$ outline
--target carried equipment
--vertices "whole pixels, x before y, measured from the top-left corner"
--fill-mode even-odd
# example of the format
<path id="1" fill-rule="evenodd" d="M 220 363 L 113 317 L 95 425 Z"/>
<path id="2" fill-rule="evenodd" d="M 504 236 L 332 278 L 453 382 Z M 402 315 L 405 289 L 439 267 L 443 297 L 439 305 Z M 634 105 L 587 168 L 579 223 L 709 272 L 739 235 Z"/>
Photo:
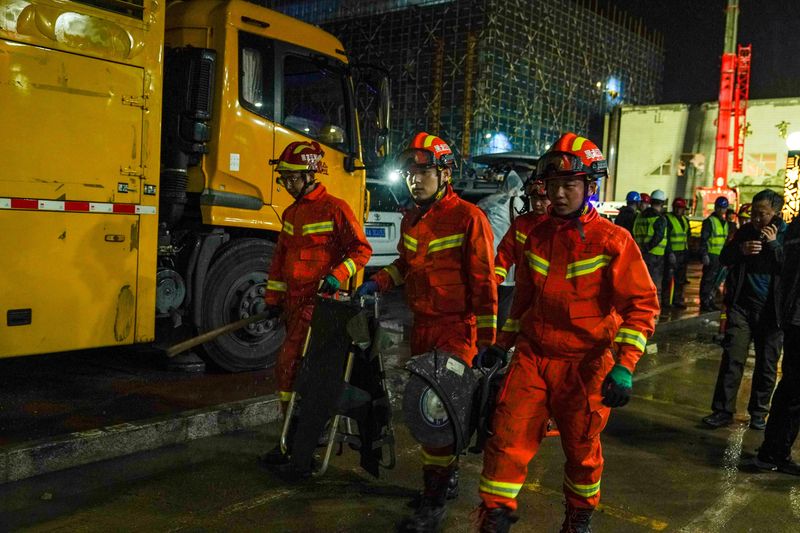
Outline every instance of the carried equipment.
<path id="1" fill-rule="evenodd" d="M 466 450 L 477 430 L 476 443 L 469 450 L 479 454 L 489 434 L 490 416 L 494 409 L 493 400 L 499 387 L 501 377 L 499 371 L 505 363 L 499 357 L 491 368 L 470 368 L 460 359 L 449 353 L 434 350 L 411 358 L 405 368 L 412 374 L 406 385 L 403 398 L 403 413 L 405 423 L 414 438 L 424 446 L 439 448 L 453 446 L 455 456 Z"/>
<path id="2" fill-rule="evenodd" d="M 379 347 L 374 340 L 379 338 L 379 300 L 375 299 L 372 317 L 364 306 L 364 298 L 354 301 L 317 296 L 301 363 L 287 409 L 281 439 L 281 448 L 289 457 L 289 475 L 302 477 L 321 476 L 327 470 L 335 445 L 347 444 L 361 455 L 360 466 L 375 477 L 379 477 L 380 467 L 390 469 L 395 465 L 394 433 L 391 418 L 390 398 Z M 314 456 L 320 443 L 325 447 L 321 462 L 317 467 Z"/>

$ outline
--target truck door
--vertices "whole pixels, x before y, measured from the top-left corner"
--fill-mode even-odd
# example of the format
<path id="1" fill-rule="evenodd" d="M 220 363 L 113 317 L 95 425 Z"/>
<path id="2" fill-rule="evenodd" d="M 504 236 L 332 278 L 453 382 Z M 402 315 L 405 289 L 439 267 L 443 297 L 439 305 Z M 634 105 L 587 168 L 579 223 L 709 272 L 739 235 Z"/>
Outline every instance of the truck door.
<path id="1" fill-rule="evenodd" d="M 310 50 L 285 43 L 276 43 L 276 73 L 278 84 L 275 137 L 274 155 L 276 159 L 289 143 L 301 139 L 314 140 L 320 143 L 325 152 L 324 161 L 327 168 L 317 177 L 332 194 L 344 200 L 358 213 L 363 203 L 364 171 L 346 172 L 345 157 L 361 154 L 358 145 L 351 83 L 344 62 L 321 55 Z M 279 186 L 275 185 L 272 203 L 279 212 L 294 200 Z M 354 159 L 355 166 L 361 167 L 361 160 Z"/>

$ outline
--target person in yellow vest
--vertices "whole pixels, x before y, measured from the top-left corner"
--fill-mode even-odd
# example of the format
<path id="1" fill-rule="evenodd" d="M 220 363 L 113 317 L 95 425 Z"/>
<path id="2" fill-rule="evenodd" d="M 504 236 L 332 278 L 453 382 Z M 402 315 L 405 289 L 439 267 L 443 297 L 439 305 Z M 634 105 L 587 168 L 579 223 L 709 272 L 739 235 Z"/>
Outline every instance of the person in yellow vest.
<path id="1" fill-rule="evenodd" d="M 667 260 L 663 286 L 665 305 L 670 305 L 679 309 L 685 309 L 684 294 L 684 287 L 687 281 L 688 245 L 689 221 L 685 214 L 687 203 L 684 198 L 676 198 L 672 204 L 672 213 L 666 214 L 667 226 L 667 248 L 666 252 Z"/>
<path id="2" fill-rule="evenodd" d="M 700 286 L 700 312 L 717 311 L 718 309 L 713 300 L 716 289 L 716 281 L 720 268 L 719 256 L 728 237 L 728 225 L 725 216 L 729 203 L 727 197 L 721 196 L 715 200 L 715 211 L 703 221 L 701 232 L 701 255 L 703 266 L 703 271 Z"/>
<path id="3" fill-rule="evenodd" d="M 633 236 L 640 249 L 653 283 L 656 287 L 659 304 L 662 304 L 662 292 L 661 287 L 664 275 L 665 252 L 667 245 L 667 222 L 663 214 L 664 207 L 666 202 L 666 194 L 661 190 L 654 190 L 650 196 L 650 206 L 638 215 L 633 225 Z"/>

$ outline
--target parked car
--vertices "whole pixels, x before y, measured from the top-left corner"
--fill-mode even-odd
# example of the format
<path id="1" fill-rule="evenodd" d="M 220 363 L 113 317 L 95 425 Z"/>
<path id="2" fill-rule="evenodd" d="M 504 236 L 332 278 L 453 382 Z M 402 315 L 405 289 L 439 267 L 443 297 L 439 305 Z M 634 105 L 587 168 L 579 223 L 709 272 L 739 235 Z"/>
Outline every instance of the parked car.
<path id="1" fill-rule="evenodd" d="M 523 182 L 535 168 L 539 157 L 533 155 L 519 152 L 506 152 L 502 153 L 484 154 L 472 157 L 470 162 L 473 166 L 469 170 L 469 177 L 454 180 L 453 185 L 454 189 L 459 196 L 465 200 L 475 204 L 482 199 L 497 192 L 508 171 L 512 169 L 518 173 Z"/>
<path id="2" fill-rule="evenodd" d="M 373 250 L 372 257 L 366 266 L 369 268 L 374 267 L 383 267 L 389 265 L 399 256 L 397 247 L 400 236 L 400 226 L 405 209 L 406 197 L 403 193 L 402 186 L 383 179 L 367 179 L 367 188 L 370 193 L 370 205 L 368 217 L 365 226 L 365 234 Z"/>

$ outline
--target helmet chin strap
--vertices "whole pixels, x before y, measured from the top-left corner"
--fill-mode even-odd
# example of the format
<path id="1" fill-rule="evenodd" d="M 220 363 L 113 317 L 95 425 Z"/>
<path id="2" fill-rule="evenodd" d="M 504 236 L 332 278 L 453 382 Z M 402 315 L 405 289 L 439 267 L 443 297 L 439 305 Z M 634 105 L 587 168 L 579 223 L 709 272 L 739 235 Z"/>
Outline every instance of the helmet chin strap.
<path id="1" fill-rule="evenodd" d="M 315 180 L 315 175 L 310 172 L 304 174 L 312 179 L 306 182 L 301 189 L 297 195 L 296 200 L 299 200 L 309 192 L 308 189 L 310 186 L 314 186 L 318 183 Z"/>

